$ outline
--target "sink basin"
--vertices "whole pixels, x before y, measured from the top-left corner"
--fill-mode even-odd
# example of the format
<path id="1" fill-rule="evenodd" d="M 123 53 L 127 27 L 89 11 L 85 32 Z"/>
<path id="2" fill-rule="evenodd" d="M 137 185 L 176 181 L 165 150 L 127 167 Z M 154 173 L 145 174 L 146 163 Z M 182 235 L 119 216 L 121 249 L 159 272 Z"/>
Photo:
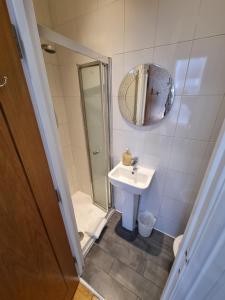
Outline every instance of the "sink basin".
<path id="1" fill-rule="evenodd" d="M 117 165 L 109 172 L 108 176 L 110 180 L 113 185 L 127 191 L 137 195 L 141 195 L 143 191 L 147 189 L 149 186 L 155 171 L 154 169 L 150 169 L 139 166 L 137 166 L 137 170 L 133 172 L 133 167 L 131 166 L 125 166 L 121 163 Z"/>
<path id="2" fill-rule="evenodd" d="M 137 168 L 134 172 L 132 166 L 124 166 L 121 162 L 109 172 L 108 176 L 112 185 L 113 185 L 121 190 L 121 194 L 120 196 L 123 203 L 122 220 L 122 226 L 127 229 L 131 231 L 135 229 L 136 225 L 137 215 L 139 202 L 141 195 L 150 185 L 152 179 L 156 169 L 150 169 L 139 166 Z"/>

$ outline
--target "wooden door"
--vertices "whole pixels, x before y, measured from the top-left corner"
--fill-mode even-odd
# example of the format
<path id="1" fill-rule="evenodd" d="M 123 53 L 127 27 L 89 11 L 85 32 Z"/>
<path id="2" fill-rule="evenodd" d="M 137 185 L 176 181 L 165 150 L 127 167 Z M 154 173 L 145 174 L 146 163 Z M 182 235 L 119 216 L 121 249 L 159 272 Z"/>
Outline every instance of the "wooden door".
<path id="1" fill-rule="evenodd" d="M 15 39 L 10 22 L 5 1 L 0 0 L 0 85 L 4 75 L 8 78 L 6 85 L 0 87 L 0 179 L 0 299 L 5 300 L 11 299 L 24 300 L 63 300 L 72 299 L 78 283 L 74 262 L 69 245 L 48 165 L 26 83 Z"/>

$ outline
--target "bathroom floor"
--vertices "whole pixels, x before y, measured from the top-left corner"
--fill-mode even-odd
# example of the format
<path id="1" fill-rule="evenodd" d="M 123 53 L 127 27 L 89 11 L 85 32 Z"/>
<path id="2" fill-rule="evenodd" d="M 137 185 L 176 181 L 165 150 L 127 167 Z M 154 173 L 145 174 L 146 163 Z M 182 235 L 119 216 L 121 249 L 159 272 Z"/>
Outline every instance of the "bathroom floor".
<path id="1" fill-rule="evenodd" d="M 116 212 L 110 219 L 99 240 L 94 245 L 88 254 L 85 259 L 85 266 L 83 278 L 99 293 L 108 300 L 153 300 L 160 299 L 161 293 L 166 281 L 174 259 L 172 248 L 173 243 L 173 239 L 155 230 L 149 238 L 144 238 L 138 235 L 137 231 L 130 233 L 121 226 L 121 214 Z"/>
<path id="2" fill-rule="evenodd" d="M 81 241 L 81 247 L 83 251 L 87 245 L 90 238 L 94 236 L 97 229 L 99 225 L 105 217 L 106 213 L 102 210 L 93 204 L 92 198 L 88 195 L 79 191 L 72 196 L 72 201 L 78 228 L 78 232 L 79 231 L 83 232 L 84 236 L 82 240 Z"/>

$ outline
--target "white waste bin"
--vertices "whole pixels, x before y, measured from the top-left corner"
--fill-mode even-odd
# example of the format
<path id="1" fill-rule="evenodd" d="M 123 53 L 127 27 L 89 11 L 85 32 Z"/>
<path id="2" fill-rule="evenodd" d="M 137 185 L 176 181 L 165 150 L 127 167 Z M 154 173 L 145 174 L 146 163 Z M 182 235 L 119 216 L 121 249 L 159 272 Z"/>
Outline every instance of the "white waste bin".
<path id="1" fill-rule="evenodd" d="M 152 213 L 148 211 L 143 211 L 145 212 L 140 212 L 138 216 L 138 231 L 140 235 L 144 237 L 148 237 L 150 236 L 153 229 L 154 225 L 156 221 L 156 219 Z"/>

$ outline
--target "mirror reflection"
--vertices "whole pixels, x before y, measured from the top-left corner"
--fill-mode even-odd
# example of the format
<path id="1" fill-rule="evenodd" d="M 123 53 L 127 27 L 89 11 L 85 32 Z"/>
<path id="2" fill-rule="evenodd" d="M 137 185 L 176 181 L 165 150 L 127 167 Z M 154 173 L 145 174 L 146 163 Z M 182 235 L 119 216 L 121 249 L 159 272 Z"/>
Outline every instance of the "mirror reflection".
<path id="1" fill-rule="evenodd" d="M 152 64 L 140 64 L 128 72 L 128 73 L 124 78 L 120 86 L 118 98 L 119 98 L 119 105 L 122 116 L 130 123 L 140 126 L 145 126 L 155 124 L 164 118 L 170 112 L 174 99 L 174 85 L 173 80 L 168 71 L 159 66 Z"/>

